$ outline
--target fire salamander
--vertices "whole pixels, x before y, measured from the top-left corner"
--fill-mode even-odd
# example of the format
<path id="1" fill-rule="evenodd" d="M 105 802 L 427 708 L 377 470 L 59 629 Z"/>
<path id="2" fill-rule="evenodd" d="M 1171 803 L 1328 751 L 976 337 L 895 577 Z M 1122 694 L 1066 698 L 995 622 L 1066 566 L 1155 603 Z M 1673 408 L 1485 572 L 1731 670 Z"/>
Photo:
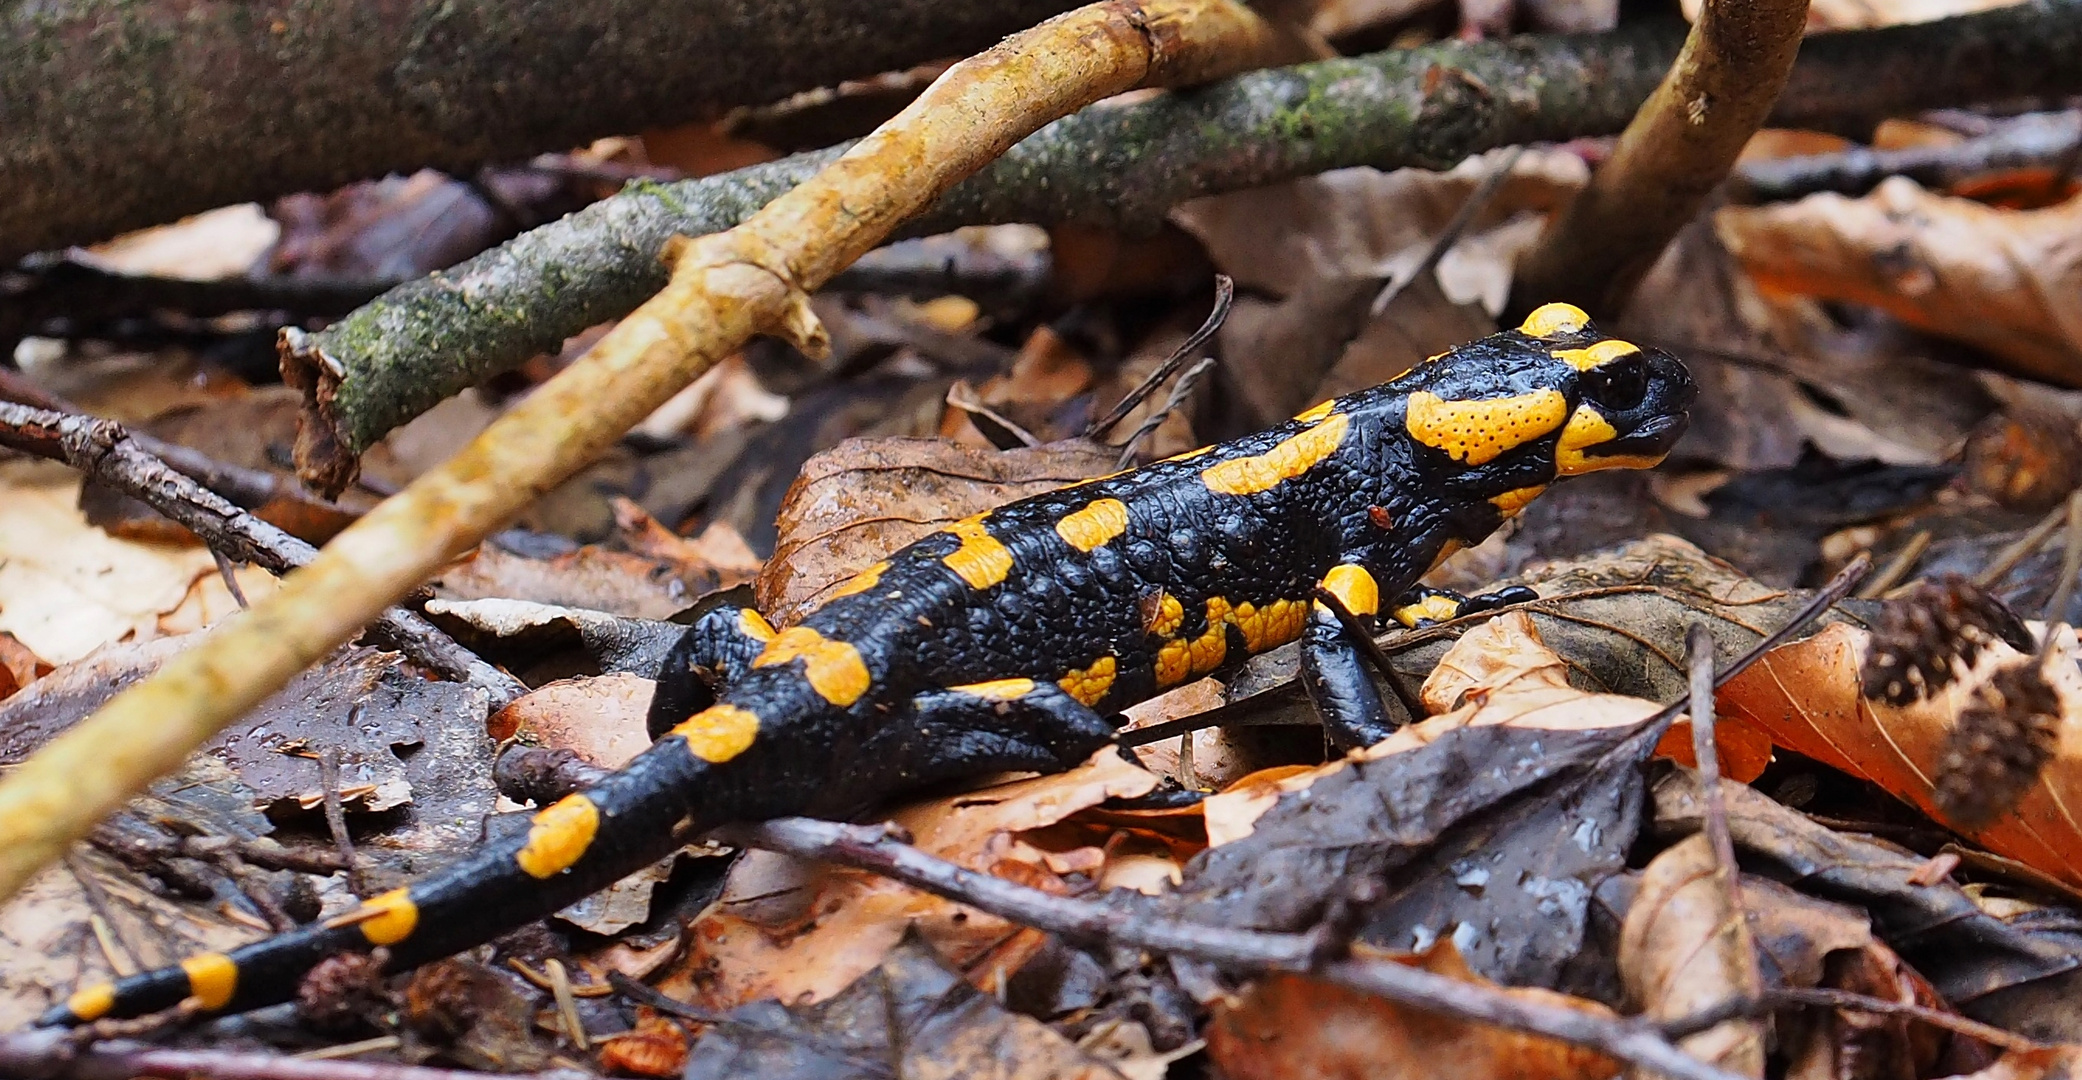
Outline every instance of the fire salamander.
<path id="1" fill-rule="evenodd" d="M 1346 634 L 1384 613 L 1409 624 L 1468 611 L 1460 598 L 1410 587 L 1448 553 L 1483 539 L 1559 477 L 1657 464 L 1684 431 L 1695 388 L 1683 365 L 1665 353 L 1599 335 L 1581 310 L 1557 303 L 1538 309 L 1520 326 L 1434 357 L 1389 383 L 1320 404 L 1271 430 L 1011 504 L 932 534 L 856 575 L 802 623 L 777 630 L 752 609 L 718 608 L 701 617 L 672 651 L 650 711 L 654 744 L 620 771 L 535 813 L 528 829 L 416 884 L 370 898 L 348 913 L 226 953 L 201 953 L 171 967 L 80 990 L 41 1019 L 59 1025 L 143 1014 L 191 999 L 203 1011 L 246 1010 L 292 998 L 304 973 L 333 953 L 384 947 L 394 970 L 452 954 L 561 908 L 668 854 L 696 829 L 787 814 L 842 815 L 921 784 L 992 771 L 1066 769 L 1111 740 L 1116 710 L 1197 678 L 1229 672 L 1248 656 L 1299 639 L 1304 680 L 1335 747 L 1366 746 L 1390 731 L 1359 645 Z"/>

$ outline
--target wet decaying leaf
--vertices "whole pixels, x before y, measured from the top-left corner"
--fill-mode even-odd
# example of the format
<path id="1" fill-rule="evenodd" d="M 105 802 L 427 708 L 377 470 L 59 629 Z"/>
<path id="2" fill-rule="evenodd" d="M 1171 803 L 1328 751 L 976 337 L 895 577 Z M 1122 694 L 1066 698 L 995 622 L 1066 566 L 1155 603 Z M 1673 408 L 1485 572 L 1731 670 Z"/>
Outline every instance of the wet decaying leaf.
<path id="1" fill-rule="evenodd" d="M 287 813 L 316 813 L 323 801 L 319 755 L 329 750 L 338 753 L 342 806 L 355 813 L 410 809 L 405 830 L 393 830 L 376 843 L 403 851 L 454 852 L 474 841 L 476 824 L 496 800 L 488 777 L 491 743 L 483 734 L 487 702 L 482 692 L 457 684 L 431 681 L 408 673 L 398 655 L 354 646 L 301 675 L 209 744 L 204 752 L 227 765 L 252 794 L 255 808 Z M 89 659 L 61 667 L 0 706 L 0 762 L 15 762 L 189 645 L 198 634 L 102 650 Z"/>
<path id="2" fill-rule="evenodd" d="M 1457 710 L 1405 729 L 1376 746 L 1279 784 L 1286 791 L 1250 822 L 1248 835 L 1222 843 L 1190 863 L 1178 893 L 1153 901 L 1165 911 L 1220 924 L 1293 932 L 1309 926 L 1352 881 L 1385 881 L 1389 891 L 1367 917 L 1362 939 L 1391 949 L 1423 949 L 1450 939 L 1477 973 L 1511 985 L 1564 985 L 1564 969 L 1580 952 L 1589 897 L 1598 880 L 1622 868 L 1638 823 L 1642 794 L 1640 766 L 1654 747 L 1640 725 L 1658 706 L 1640 699 L 1585 693 L 1568 685 L 1563 662 L 1540 643 L 1526 614 L 1510 612 L 1464 635 L 1429 687 L 1431 701 L 1466 699 Z M 1222 814 L 1228 833 L 1239 831 L 1238 816 L 1221 802 L 1242 797 L 1263 806 L 1269 795 L 1245 793 L 1211 799 L 1210 822 Z"/>
<path id="3" fill-rule="evenodd" d="M 1728 887 L 1705 835 L 1701 832 L 1666 849 L 1648 864 L 1621 930 L 1617 960 L 1630 997 L 1647 1016 L 1666 1022 L 1734 1001 L 1754 999 L 1762 988 L 1745 913 L 1731 905 Z M 1679 1045 L 1689 1053 L 1745 1076 L 1762 1077 L 1765 1063 L 1765 1031 L 1760 1020 L 1732 1020 L 1685 1038 Z"/>
<path id="4" fill-rule="evenodd" d="M 1040 1022 L 1005 1011 L 953 971 L 924 941 L 914 936 L 897 946 L 880 964 L 830 1001 L 791 1009 L 770 1001 L 746 1005 L 715 1024 L 689 1054 L 686 1080 L 729 1080 L 751 1076 L 781 1080 L 969 1080 L 1119 1080 L 1119 1074 Z"/>
<path id="5" fill-rule="evenodd" d="M 1593 1051 L 1408 1008 L 1304 975 L 1278 974 L 1257 980 L 1233 1002 L 1219 1005 L 1207 1028 L 1208 1050 L 1215 1063 L 1230 1080 L 1290 1080 L 1301 1076 L 1334 1080 L 1426 1080 L 1439 1076 L 1448 1062 L 1453 1076 L 1481 1080 L 1521 1077 L 1554 1080 L 1602 1080 L 1615 1074 L 1617 1063 Z M 1441 943 L 1419 955 L 1396 961 L 1476 984 L 1490 985 L 1470 971 L 1450 943 Z M 1612 1015 L 1603 1005 L 1540 989 L 1511 988 L 1509 996 L 1533 1003 L 1566 1006 L 1599 1015 Z"/>
<path id="6" fill-rule="evenodd" d="M 2082 967 L 2082 914 L 2057 907 L 2006 902 L 1982 889 L 1970 892 L 1949 880 L 1917 885 L 1915 875 L 1926 859 L 1875 839 L 1831 830 L 1741 784 L 1724 784 L 1730 832 L 1746 869 L 1790 885 L 1807 894 L 1869 911 L 1877 934 L 1930 981 L 1942 997 L 1975 1017 L 2023 1031 L 2082 1032 L 2071 995 L 2073 973 Z M 1653 784 L 1655 832 L 1663 838 L 1697 831 L 1702 815 L 1696 782 L 1688 771 L 1670 770 Z M 2022 994 L 2033 985 L 2062 992 Z"/>
<path id="7" fill-rule="evenodd" d="M 2025 661 L 2009 646 L 1994 642 L 1983 651 L 1974 675 L 1925 700 L 1898 708 L 1863 698 L 1858 677 L 1870 636 L 1863 630 L 1839 625 L 1778 649 L 1723 689 L 1719 697 L 1725 714 L 1769 733 L 1776 743 L 1848 773 L 1870 779 L 1895 796 L 1942 820 L 1934 788 L 1947 736 L 1991 668 Z M 2082 668 L 2076 667 L 2077 644 L 2072 630 L 2057 630 L 2042 662 L 2043 676 L 2060 698 L 2062 718 L 2053 756 L 2012 811 L 1965 833 L 1977 843 L 2071 884 L 2082 883 L 2082 822 L 2074 815 L 2082 805 Z"/>
<path id="8" fill-rule="evenodd" d="M 1010 451 L 980 451 L 942 439 L 850 440 L 809 460 L 791 488 L 779 514 L 779 542 L 756 583 L 758 606 L 777 625 L 787 625 L 818 606 L 831 587 L 884 556 L 953 521 L 1020 499 L 1114 471 L 1118 452 L 1084 442 L 1068 442 Z"/>

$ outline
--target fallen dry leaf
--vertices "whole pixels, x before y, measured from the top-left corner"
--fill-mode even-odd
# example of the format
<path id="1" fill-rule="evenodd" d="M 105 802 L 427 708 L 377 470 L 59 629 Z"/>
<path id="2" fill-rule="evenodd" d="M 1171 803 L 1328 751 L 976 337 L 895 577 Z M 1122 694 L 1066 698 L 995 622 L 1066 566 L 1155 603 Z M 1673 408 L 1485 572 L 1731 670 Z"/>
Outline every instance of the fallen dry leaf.
<path id="1" fill-rule="evenodd" d="M 51 664 L 75 662 L 103 645 L 124 640 L 143 641 L 160 635 L 160 620 L 191 602 L 218 613 L 236 609 L 207 550 L 192 546 L 174 547 L 117 539 L 88 524 L 76 506 L 80 483 L 78 475 L 62 466 L 32 462 L 0 463 L 0 627 Z M 240 578 L 251 596 L 268 587 L 261 578 Z"/>
<path id="2" fill-rule="evenodd" d="M 1744 912 L 1733 907 L 1708 838 L 1700 832 L 1661 852 L 1643 872 L 1640 891 L 1623 921 L 1617 961 L 1630 998 L 1655 1020 L 1673 1021 L 1734 1000 L 1754 999 L 1763 989 Z M 1745 1076 L 1762 1077 L 1765 1063 L 1764 1029 L 1760 1020 L 1732 1020 L 1681 1040 L 1680 1046 L 1693 1055 Z"/>
<path id="3" fill-rule="evenodd" d="M 1280 974 L 1260 979 L 1232 1003 L 1218 1005 L 1207 1029 L 1209 1055 L 1229 1080 L 1293 1080 L 1304 1077 L 1338 1080 L 1425 1080 L 1448 1074 L 1460 1080 L 1517 1080 L 1521 1078 L 1602 1080 L 1615 1074 L 1616 1063 L 1597 1052 L 1533 1036 L 1406 1007 L 1304 975 Z M 1451 943 L 1442 943 L 1420 956 L 1391 958 L 1397 962 L 1481 986 L 1496 986 L 1471 972 Z M 1560 1005 L 1607 1019 L 1614 1015 L 1599 1003 L 1541 989 L 1505 988 L 1507 997 L 1539 1005 Z"/>
<path id="4" fill-rule="evenodd" d="M 618 769 L 651 744 L 645 718 L 655 686 L 653 680 L 622 672 L 593 677 L 581 677 L 548 683 L 506 705 L 487 722 L 492 737 L 502 741 L 523 735 L 534 745 L 573 750 L 589 763 L 603 768 Z"/>
<path id="5" fill-rule="evenodd" d="M 39 657 L 10 632 L 0 630 L 0 702 L 4 700 L 52 670 L 52 665 Z"/>
<path id="6" fill-rule="evenodd" d="M 1970 344 L 2004 361 L 2023 374 L 2071 387 L 2082 386 L 2082 198 L 2036 211 L 2002 210 L 1961 198 L 1933 194 L 1897 176 L 1860 199 L 1824 193 L 1779 206 L 1723 208 L 1715 213 L 1715 227 L 1724 243 L 1763 287 L 1778 291 L 1875 305 L 1918 330 Z"/>
<path id="7" fill-rule="evenodd" d="M 688 957 L 660 987 L 667 993 L 719 1011 L 757 1000 L 816 1001 L 830 998 L 880 963 L 914 924 L 927 941 L 965 968 L 990 978 L 998 967 L 1010 974 L 1020 965 L 990 954 L 1020 934 L 1019 929 L 996 918 L 863 872 L 808 865 L 782 856 L 754 852 L 739 862 L 724 896 L 690 928 Z M 1157 780 L 1109 748 L 1070 772 L 995 786 L 902 807 L 889 817 L 912 833 L 919 850 L 1035 887 L 1059 891 L 1066 887 L 1049 863 L 1064 856 L 1026 844 L 1019 834 L 1054 824 L 1076 812 L 1113 798 L 1145 794 Z M 1045 936 L 1028 935 L 1013 944 L 1026 951 L 1039 947 Z"/>
<path id="8" fill-rule="evenodd" d="M 778 625 L 788 625 L 819 605 L 830 588 L 891 552 L 957 520 L 1019 499 L 1113 472 L 1118 451 L 1074 441 L 1010 451 L 981 451 L 939 439 L 851 439 L 808 460 L 783 501 L 778 520 L 779 541 L 755 585 L 759 609 Z"/>
<path id="9" fill-rule="evenodd" d="M 1718 696 L 1722 712 L 1768 733 L 1775 743 L 1850 774 L 1868 779 L 1941 821 L 1933 796 L 1935 772 L 1946 736 L 1974 686 L 1993 667 L 2019 660 L 2015 651 L 1999 643 L 1984 651 L 1973 677 L 1956 682 L 1939 695 L 1902 709 L 1868 701 L 1860 693 L 1858 673 L 1870 634 L 1848 625 L 1836 624 L 1807 639 L 1779 647 L 1725 687 Z M 2073 630 L 2058 629 L 2042 670 L 2062 701 L 2063 721 L 2055 755 L 2013 810 L 1984 827 L 1964 833 L 1977 843 L 2071 884 L 2082 884 L 2082 707 L 2082 671 L 2076 665 L 2077 645 Z"/>
<path id="10" fill-rule="evenodd" d="M 698 599 L 719 587 L 722 577 L 712 565 L 686 563 L 675 557 L 658 558 L 591 545 L 548 559 L 530 559 L 486 544 L 443 572 L 429 584 L 440 598 L 454 600 L 505 599 L 596 611 L 635 618 L 663 620 L 694 605 Z"/>

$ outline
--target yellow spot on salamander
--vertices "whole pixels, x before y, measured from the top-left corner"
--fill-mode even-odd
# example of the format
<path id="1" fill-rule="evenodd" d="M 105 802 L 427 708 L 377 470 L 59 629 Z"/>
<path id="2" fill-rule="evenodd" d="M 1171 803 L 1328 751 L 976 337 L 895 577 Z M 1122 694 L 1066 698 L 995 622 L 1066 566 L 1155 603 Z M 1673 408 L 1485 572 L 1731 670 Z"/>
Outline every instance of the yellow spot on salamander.
<path id="1" fill-rule="evenodd" d="M 1397 621 L 1408 627 L 1415 627 L 1421 620 L 1448 621 L 1458 616 L 1459 603 L 1451 597 L 1433 594 L 1416 603 L 1396 609 L 1393 614 Z"/>
<path id="2" fill-rule="evenodd" d="M 1335 596 L 1347 611 L 1355 615 L 1371 615 L 1378 612 L 1380 603 L 1379 588 L 1375 579 L 1363 566 L 1344 564 L 1332 568 L 1321 581 L 1324 590 Z"/>
<path id="3" fill-rule="evenodd" d="M 1334 410 L 1337 403 L 1335 399 L 1330 399 L 1322 402 L 1296 415 L 1293 419 L 1305 423 L 1314 423 L 1328 417 Z"/>
<path id="4" fill-rule="evenodd" d="M 1298 477 L 1336 452 L 1349 429 L 1350 415 L 1334 413 L 1321 422 L 1281 442 L 1263 454 L 1222 461 L 1203 470 L 1202 479 L 1209 489 L 1222 494 L 1249 495 L 1267 491 L 1284 481 Z"/>
<path id="5" fill-rule="evenodd" d="M 831 704 L 842 707 L 850 706 L 869 690 L 872 679 L 857 648 L 850 643 L 829 640 L 816 630 L 805 626 L 795 626 L 781 632 L 752 663 L 755 668 L 775 666 L 801 659 L 805 662 L 805 676 L 813 690 Z"/>
<path id="6" fill-rule="evenodd" d="M 90 1022 L 101 1018 L 113 1009 L 116 999 L 115 988 L 112 983 L 102 982 L 82 988 L 68 997 L 66 1007 L 74 1018 L 82 1022 Z"/>
<path id="7" fill-rule="evenodd" d="M 1534 338 L 1544 339 L 1580 331 L 1590 324 L 1590 320 L 1587 314 L 1579 308 L 1566 303 L 1549 303 L 1534 310 L 1519 327 L 1521 333 Z"/>
<path id="8" fill-rule="evenodd" d="M 950 687 L 955 691 L 993 701 L 1012 701 L 1032 693 L 1037 684 L 1031 678 L 1010 678 Z"/>
<path id="9" fill-rule="evenodd" d="M 679 735 L 685 740 L 692 755 L 699 759 L 713 764 L 727 761 L 746 750 L 755 740 L 760 723 L 758 716 L 749 710 L 730 704 L 718 704 L 701 711 L 670 730 L 667 735 Z"/>
<path id="10" fill-rule="evenodd" d="M 364 937 L 371 945 L 386 946 L 405 940 L 416 928 L 419 912 L 407 888 L 397 888 L 370 898 L 363 903 L 362 910 L 371 913 L 358 924 Z"/>
<path id="11" fill-rule="evenodd" d="M 881 561 L 860 572 L 837 587 L 829 596 L 834 599 L 858 594 L 874 588 L 879 583 L 882 573 L 891 565 L 886 561 Z M 763 640 L 772 641 L 771 634 Z"/>
<path id="12" fill-rule="evenodd" d="M 1091 502 L 1081 509 L 1066 516 L 1056 523 L 1055 531 L 1070 545 L 1080 551 L 1088 553 L 1118 537 L 1125 531 L 1128 521 L 1127 507 L 1119 499 L 1103 498 Z"/>
<path id="13" fill-rule="evenodd" d="M 328 929 L 346 926 L 359 926 L 369 944 L 381 946 L 394 944 L 407 938 L 416 928 L 419 913 L 406 888 L 398 888 L 367 899 L 358 907 L 326 921 L 323 925 Z"/>
<path id="14" fill-rule="evenodd" d="M 987 589 L 1002 582 L 1010 571 L 1013 561 L 1011 553 L 1000 541 L 989 535 L 983 523 L 983 515 L 961 521 L 945 530 L 960 539 L 961 545 L 957 550 L 944 557 L 943 562 L 975 590 Z"/>
<path id="15" fill-rule="evenodd" d="M 1184 613 L 1182 604 L 1174 597 L 1163 592 L 1156 601 L 1155 610 L 1149 622 L 1149 632 L 1159 636 L 1168 637 L 1175 633 L 1183 621 Z"/>
<path id="16" fill-rule="evenodd" d="M 1598 470 L 1618 468 L 1651 468 L 1662 460 L 1661 456 L 1620 454 L 1591 456 L 1585 452 L 1616 437 L 1617 432 L 1606 418 L 1587 402 L 1576 409 L 1558 440 L 1555 452 L 1556 471 L 1558 476 L 1571 476 Z"/>
<path id="17" fill-rule="evenodd" d="M 1550 353 L 1553 357 L 1581 371 L 1587 371 L 1626 356 L 1638 354 L 1640 350 L 1637 345 L 1617 339 L 1605 339 L 1585 348 L 1554 350 Z"/>
<path id="18" fill-rule="evenodd" d="M 220 952 L 207 952 L 181 960 L 180 966 L 188 978 L 190 994 L 204 1010 L 214 1011 L 225 1007 L 234 997 L 238 981 L 238 970 L 231 958 Z"/>
<path id="19" fill-rule="evenodd" d="M 514 858 L 519 868 L 532 877 L 546 880 L 578 862 L 592 842 L 599 826 L 599 808 L 583 794 L 572 794 L 534 814 L 526 842 Z"/>
<path id="20" fill-rule="evenodd" d="M 1566 397 L 1557 390 L 1545 389 L 1505 398 L 1449 401 L 1427 391 L 1416 391 L 1407 398 L 1406 429 L 1418 443 L 1443 451 L 1456 460 L 1475 466 L 1486 464 L 1511 449 L 1540 438 L 1561 427 L 1567 414 Z"/>
<path id="21" fill-rule="evenodd" d="M 776 631 L 760 613 L 750 608 L 743 608 L 739 610 L 738 621 L 739 631 L 746 636 L 761 642 L 771 642 L 776 635 Z"/>
<path id="22" fill-rule="evenodd" d="M 1532 501 L 1545 491 L 1545 485 L 1535 485 L 1511 490 L 1489 498 L 1490 503 L 1497 508 L 1502 516 L 1508 518 L 1514 516 Z"/>
<path id="23" fill-rule="evenodd" d="M 1456 539 L 1448 539 L 1442 545 L 1439 551 L 1434 557 L 1430 568 L 1434 569 L 1453 555 L 1463 550 L 1464 544 Z"/>
<path id="24" fill-rule="evenodd" d="M 1099 658 L 1086 667 L 1070 671 L 1059 681 L 1059 685 L 1074 698 L 1087 705 L 1095 704 L 1107 694 L 1116 678 L 1117 664 L 1115 657 L 1108 655 Z"/>
<path id="25" fill-rule="evenodd" d="M 1228 616 L 1228 621 L 1239 628 L 1244 637 L 1246 650 L 1254 655 L 1298 639 L 1305 625 L 1309 605 L 1305 601 L 1278 599 L 1260 608 L 1249 602 L 1239 602 Z"/>

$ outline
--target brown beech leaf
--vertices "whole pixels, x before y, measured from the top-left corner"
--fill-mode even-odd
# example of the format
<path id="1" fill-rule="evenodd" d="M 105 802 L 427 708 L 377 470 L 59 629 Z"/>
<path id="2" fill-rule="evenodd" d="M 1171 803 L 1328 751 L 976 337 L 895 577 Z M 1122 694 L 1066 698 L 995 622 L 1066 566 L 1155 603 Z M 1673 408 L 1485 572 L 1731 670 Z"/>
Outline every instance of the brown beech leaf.
<path id="1" fill-rule="evenodd" d="M 1776 744 L 1872 782 L 1941 821 L 1933 796 L 1934 780 L 1947 733 L 1988 669 L 2020 660 L 2014 651 L 1999 642 L 1985 650 L 1972 676 L 1917 704 L 1898 709 L 1862 698 L 1858 674 L 1870 635 L 1861 629 L 1838 623 L 1807 639 L 1780 647 L 1726 686 L 1717 698 L 1724 713 L 1767 732 Z M 2055 755 L 2013 810 L 1983 827 L 1962 832 L 1978 844 L 2073 885 L 2082 885 L 2082 698 L 2082 669 L 2077 669 L 2075 632 L 2061 627 L 2047 652 L 2042 673 L 2061 699 L 2062 723 Z"/>
<path id="2" fill-rule="evenodd" d="M 526 734 L 531 744 L 574 751 L 587 762 L 603 768 L 620 768 L 651 744 L 645 721 L 655 684 L 653 680 L 627 673 L 613 673 L 595 677 L 581 677 L 549 683 L 506 705 L 487 724 L 492 737 L 502 741 Z"/>
<path id="3" fill-rule="evenodd" d="M 2054 1046 L 2035 1050 L 2011 1052 L 1990 1067 L 1968 1074 L 1957 1075 L 1948 1080 L 2071 1080 L 2082 1073 L 2082 1046 Z"/>
<path id="4" fill-rule="evenodd" d="M 772 853 L 752 852 L 735 866 L 723 896 L 690 927 L 688 955 L 660 987 L 669 995 L 720 1011 L 763 999 L 818 1002 L 838 993 L 882 962 L 912 925 L 934 948 L 985 981 L 1015 973 L 1046 944 L 1046 936 L 865 872 L 808 864 Z M 1105 851 L 1055 852 L 1031 845 L 1021 836 L 1112 798 L 1146 794 L 1157 779 L 1109 748 L 1067 773 L 1007 783 L 900 807 L 887 816 L 910 832 L 919 849 L 965 866 L 1046 890 L 1065 891 L 1062 874 L 1074 868 L 1090 873 L 1104 862 Z"/>
<path id="5" fill-rule="evenodd" d="M 832 587 L 880 558 L 954 521 L 1016 500 L 1112 472 L 1118 452 L 1079 440 L 1009 451 L 981 451 L 940 439 L 852 439 L 807 461 L 783 501 L 778 520 L 779 542 L 755 585 L 759 609 L 778 625 L 790 624 L 817 606 Z"/>
<path id="6" fill-rule="evenodd" d="M 39 657 L 10 632 L 0 630 L 0 702 L 4 700 L 37 679 L 51 672 L 54 666 Z"/>
<path id="7" fill-rule="evenodd" d="M 1933 194 L 1904 178 L 1891 178 L 1862 199 L 1822 193 L 1788 204 L 1760 207 L 1728 207 L 1716 212 L 1715 227 L 1724 242 L 1762 286 L 1780 291 L 1875 305 L 1916 329 L 1971 344 L 2008 363 L 2020 373 L 2071 387 L 2082 386 L 2082 198 L 2035 212 L 2002 210 L 1961 198 Z"/>
<path id="8" fill-rule="evenodd" d="M 1533 1036 L 1417 1010 L 1301 974 L 1277 974 L 1259 980 L 1234 1001 L 1217 1006 L 1207 1031 L 1209 1056 L 1229 1080 L 1288 1080 L 1305 1077 L 1333 1080 L 1422 1080 L 1449 1074 L 1459 1080 L 1518 1080 L 1526 1078 L 1602 1080 L 1615 1074 L 1616 1063 L 1593 1051 Z M 1471 972 L 1451 943 L 1446 941 L 1419 956 L 1380 957 L 1488 988 L 1496 985 Z M 1599 1003 L 1541 989 L 1507 988 L 1504 994 L 1532 1004 L 1559 1005 L 1608 1018 L 1612 1012 Z"/>
<path id="9" fill-rule="evenodd" d="M 1744 912 L 1735 910 L 1710 844 L 1702 832 L 1679 842 L 1655 857 L 1642 874 L 1640 889 L 1622 924 L 1618 953 L 1619 967 L 1629 995 L 1649 1017 L 1664 1021 L 1679 1019 L 1732 1000 L 1754 999 L 1763 989 Z M 1686 1038 L 1679 1045 L 1694 1055 L 1744 1075 L 1762 1077 L 1765 1060 L 1764 1030 L 1760 1020 L 1732 1020 Z"/>

